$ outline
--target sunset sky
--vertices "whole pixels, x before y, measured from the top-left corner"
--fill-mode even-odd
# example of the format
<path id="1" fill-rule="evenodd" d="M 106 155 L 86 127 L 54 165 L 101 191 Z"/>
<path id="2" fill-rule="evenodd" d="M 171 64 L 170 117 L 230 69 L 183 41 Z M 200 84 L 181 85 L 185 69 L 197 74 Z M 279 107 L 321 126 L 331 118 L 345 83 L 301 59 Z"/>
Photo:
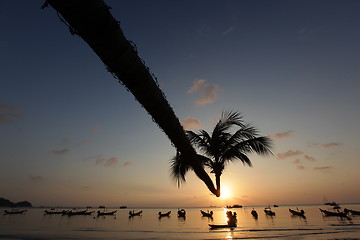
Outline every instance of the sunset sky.
<path id="1" fill-rule="evenodd" d="M 191 1 L 141 0 L 107 1 L 127 38 L 135 43 L 140 56 L 155 75 L 170 104 L 186 129 L 211 131 L 223 110 L 241 111 L 245 120 L 258 128 L 262 135 L 271 137 L 274 141 L 274 156 L 266 158 L 250 154 L 254 167 L 247 167 L 240 163 L 229 165 L 222 176 L 223 188 L 229 194 L 219 199 L 212 195 L 203 183 L 191 171 L 187 176 L 187 183 L 179 189 L 169 176 L 169 161 L 175 154 L 174 147 L 132 95 L 107 72 L 105 66 L 79 36 L 73 36 L 51 7 L 41 10 L 42 1 L 26 1 L 0 0 L 0 196 L 15 202 L 26 200 L 37 206 L 98 206 L 181 207 L 238 204 L 249 205 L 322 203 L 325 199 L 342 203 L 360 202 L 359 146 L 360 100 L 360 0 L 305 0 Z"/>

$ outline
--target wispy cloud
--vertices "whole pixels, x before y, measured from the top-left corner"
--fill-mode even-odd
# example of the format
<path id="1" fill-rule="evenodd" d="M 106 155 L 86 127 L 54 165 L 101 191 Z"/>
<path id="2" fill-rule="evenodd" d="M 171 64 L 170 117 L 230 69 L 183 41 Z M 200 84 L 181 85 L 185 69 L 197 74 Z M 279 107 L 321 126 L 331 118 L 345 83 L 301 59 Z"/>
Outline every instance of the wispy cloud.
<path id="1" fill-rule="evenodd" d="M 296 168 L 296 169 L 301 170 L 305 170 L 305 167 L 302 165 L 298 165 Z"/>
<path id="2" fill-rule="evenodd" d="M 21 119 L 24 114 L 22 108 L 22 107 L 16 105 L 12 105 L 1 103 L 0 104 L 0 124 L 7 123 L 11 123 Z"/>
<path id="3" fill-rule="evenodd" d="M 317 160 L 313 157 L 306 155 L 304 155 L 304 159 L 308 161 L 311 161 L 312 162 Z"/>
<path id="4" fill-rule="evenodd" d="M 298 150 L 294 151 L 292 150 L 290 150 L 284 153 L 278 153 L 277 155 L 277 159 L 281 159 L 279 160 L 287 158 L 294 156 L 300 155 L 304 153 L 303 152 Z"/>
<path id="5" fill-rule="evenodd" d="M 187 129 L 200 128 L 202 126 L 199 120 L 195 118 L 191 117 L 188 117 L 183 120 L 182 119 L 182 124 L 184 128 L 184 129 L 189 130 Z"/>
<path id="6" fill-rule="evenodd" d="M 329 142 L 331 143 L 326 143 L 320 144 L 316 143 L 318 144 L 314 144 L 325 148 L 329 148 L 338 146 L 342 145 L 341 143 L 337 142 Z"/>
<path id="7" fill-rule="evenodd" d="M 54 150 L 50 151 L 54 154 L 57 155 L 62 155 L 68 152 L 69 150 L 65 148 L 64 149 Z"/>
<path id="8" fill-rule="evenodd" d="M 225 36 L 236 30 L 237 29 L 233 26 L 231 26 L 228 28 L 223 32 L 222 33 L 223 36 Z"/>
<path id="9" fill-rule="evenodd" d="M 290 130 L 285 132 L 279 133 L 277 133 L 273 135 L 270 135 L 270 138 L 275 139 L 282 139 L 287 138 L 293 136 L 294 132 Z"/>
<path id="10" fill-rule="evenodd" d="M 314 170 L 317 171 L 328 171 L 334 168 L 331 166 L 322 166 L 320 167 L 314 167 Z"/>
<path id="11" fill-rule="evenodd" d="M 38 176 L 40 175 L 36 176 L 29 176 L 28 179 L 30 181 L 35 181 L 36 182 L 43 181 L 46 179 L 42 176 Z"/>
<path id="12" fill-rule="evenodd" d="M 133 164 L 129 161 L 127 161 L 121 164 L 123 165 L 121 166 L 126 167 L 130 166 Z"/>
<path id="13" fill-rule="evenodd" d="M 196 102 L 197 105 L 203 105 L 208 104 L 213 102 L 217 99 L 218 95 L 219 88 L 218 85 L 214 84 L 207 84 L 205 79 L 198 79 L 194 80 L 192 85 L 190 89 L 186 92 L 189 93 L 199 93 L 201 96 Z"/>
<path id="14" fill-rule="evenodd" d="M 117 165 L 118 165 L 118 159 L 116 157 L 112 157 L 107 159 L 105 158 L 97 158 L 95 161 L 97 165 L 100 165 L 106 167 L 113 167 Z"/>

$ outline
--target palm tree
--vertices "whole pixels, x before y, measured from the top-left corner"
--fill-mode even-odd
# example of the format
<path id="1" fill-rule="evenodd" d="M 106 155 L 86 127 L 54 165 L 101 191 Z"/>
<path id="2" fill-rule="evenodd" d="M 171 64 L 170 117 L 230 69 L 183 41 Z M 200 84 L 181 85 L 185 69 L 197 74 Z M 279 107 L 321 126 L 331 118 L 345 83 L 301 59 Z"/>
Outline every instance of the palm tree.
<path id="1" fill-rule="evenodd" d="M 155 77 L 150 73 L 149 69 L 138 55 L 135 47 L 131 42 L 127 40 L 122 31 L 117 20 L 114 19 L 109 10 L 110 8 L 101 0 L 47 0 L 43 6 L 43 8 L 50 4 L 59 14 L 60 19 L 67 24 L 70 29 L 71 33 L 78 35 L 89 45 L 107 67 L 109 72 L 123 84 L 135 97 L 151 116 L 153 120 L 161 128 L 171 141 L 175 147 L 177 152 L 187 159 L 188 165 L 205 184 L 212 193 L 219 196 L 210 177 L 206 172 L 194 149 L 187 138 L 183 128 L 173 110 L 159 87 Z"/>
<path id="2" fill-rule="evenodd" d="M 227 112 L 223 112 L 221 117 L 211 134 L 202 129 L 197 133 L 190 131 L 186 131 L 188 138 L 193 146 L 203 154 L 198 156 L 203 166 L 211 170 L 211 173 L 215 174 L 215 177 L 217 192 L 220 193 L 220 178 L 225 168 L 229 163 L 239 161 L 248 166 L 253 166 L 247 154 L 252 153 L 263 155 L 263 156 L 272 155 L 271 149 L 272 145 L 271 138 L 260 136 L 258 130 L 250 124 L 245 124 L 240 113 L 231 111 Z M 188 171 L 192 169 L 189 161 L 179 152 L 171 161 L 171 174 L 178 184 L 185 181 L 185 176 Z M 235 133 L 231 134 L 230 130 L 232 130 L 237 127 Z"/>

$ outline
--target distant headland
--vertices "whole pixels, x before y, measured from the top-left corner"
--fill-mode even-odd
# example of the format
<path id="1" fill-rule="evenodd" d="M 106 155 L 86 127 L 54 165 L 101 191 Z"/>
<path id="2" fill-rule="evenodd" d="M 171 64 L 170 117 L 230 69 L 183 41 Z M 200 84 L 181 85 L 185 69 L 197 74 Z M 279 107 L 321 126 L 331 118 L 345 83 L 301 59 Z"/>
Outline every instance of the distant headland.
<path id="1" fill-rule="evenodd" d="M 32 204 L 31 203 L 27 201 L 23 201 L 15 203 L 9 200 L 4 198 L 0 198 L 0 207 L 32 207 Z"/>

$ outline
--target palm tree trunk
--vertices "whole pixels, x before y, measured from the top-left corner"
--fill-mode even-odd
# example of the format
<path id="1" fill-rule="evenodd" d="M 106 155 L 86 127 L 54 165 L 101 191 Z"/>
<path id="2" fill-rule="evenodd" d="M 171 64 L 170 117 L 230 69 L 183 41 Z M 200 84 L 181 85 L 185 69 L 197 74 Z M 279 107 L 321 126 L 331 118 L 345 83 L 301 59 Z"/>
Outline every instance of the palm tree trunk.
<path id="1" fill-rule="evenodd" d="M 101 0 L 48 0 L 47 2 L 57 11 L 59 12 L 69 25 L 70 29 L 82 38 L 93 50 L 108 68 L 110 72 L 120 80 L 135 97 L 169 138 L 179 152 L 191 160 L 192 167 L 197 176 L 204 182 L 212 193 L 218 196 L 217 192 L 212 181 L 201 165 L 197 158 L 196 153 L 186 136 L 184 130 L 175 114 L 158 85 L 133 46 L 125 37 L 118 23 L 113 17 L 109 11 L 109 7 Z"/>
<path id="2" fill-rule="evenodd" d="M 221 186 L 220 181 L 221 174 L 215 174 L 216 183 L 216 187 L 217 189 L 216 188 L 218 196 L 220 196 L 221 191 L 221 187 L 219 186 Z"/>

